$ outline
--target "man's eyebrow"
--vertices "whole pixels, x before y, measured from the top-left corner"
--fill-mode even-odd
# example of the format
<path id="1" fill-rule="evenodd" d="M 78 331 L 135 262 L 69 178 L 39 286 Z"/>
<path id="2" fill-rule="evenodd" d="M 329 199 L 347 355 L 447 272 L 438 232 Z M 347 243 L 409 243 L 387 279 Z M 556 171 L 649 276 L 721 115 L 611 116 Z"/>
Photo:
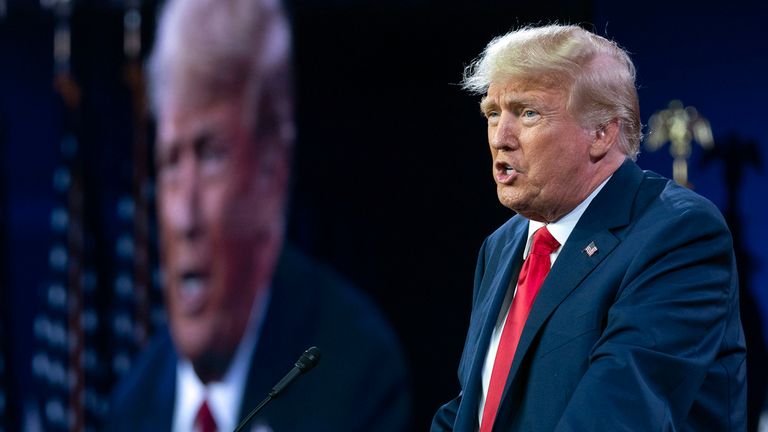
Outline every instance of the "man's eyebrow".
<path id="1" fill-rule="evenodd" d="M 514 108 L 517 107 L 538 105 L 536 98 L 512 95 L 507 95 L 502 98 L 501 103 L 502 106 Z M 485 95 L 480 103 L 480 108 L 482 113 L 486 113 L 487 111 L 498 107 L 500 105 L 495 100 Z"/>
<path id="2" fill-rule="evenodd" d="M 493 107 L 497 106 L 496 102 L 488 97 L 489 96 L 486 96 L 481 99 L 480 104 L 480 109 L 482 113 L 485 113 Z"/>

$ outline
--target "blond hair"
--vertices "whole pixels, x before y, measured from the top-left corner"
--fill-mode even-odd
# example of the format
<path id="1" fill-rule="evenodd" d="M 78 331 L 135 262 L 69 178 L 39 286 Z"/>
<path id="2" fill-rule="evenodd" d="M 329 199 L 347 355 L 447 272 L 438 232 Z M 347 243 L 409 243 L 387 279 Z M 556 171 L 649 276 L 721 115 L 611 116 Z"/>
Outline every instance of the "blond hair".
<path id="1" fill-rule="evenodd" d="M 293 135 L 293 109 L 290 38 L 289 27 L 278 0 L 172 0 L 167 3 L 162 13 L 158 36 L 148 63 L 150 99 L 153 111 L 161 116 L 171 103 L 199 107 L 213 102 L 225 100 L 243 100 L 243 123 L 249 127 L 274 128 L 282 138 L 280 142 L 290 145 Z"/>
<path id="2" fill-rule="evenodd" d="M 512 78 L 528 80 L 547 87 L 562 88 L 568 94 L 567 109 L 587 128 L 598 128 L 614 120 L 618 120 L 620 126 L 619 147 L 631 159 L 636 159 L 642 137 L 638 98 L 635 82 L 635 68 L 628 54 L 614 42 L 573 25 L 549 25 L 538 27 L 525 27 L 493 39 L 478 58 L 464 70 L 463 88 L 477 94 L 485 94 L 491 83 Z"/>

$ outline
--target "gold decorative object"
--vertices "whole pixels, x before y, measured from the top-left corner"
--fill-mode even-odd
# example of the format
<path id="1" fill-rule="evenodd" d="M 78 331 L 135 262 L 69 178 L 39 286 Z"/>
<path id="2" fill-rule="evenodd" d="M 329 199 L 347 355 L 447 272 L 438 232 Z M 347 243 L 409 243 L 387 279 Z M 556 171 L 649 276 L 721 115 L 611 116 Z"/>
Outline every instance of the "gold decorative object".
<path id="1" fill-rule="evenodd" d="M 695 107 L 684 107 L 680 100 L 674 100 L 669 103 L 668 108 L 655 113 L 650 117 L 649 124 L 650 131 L 645 143 L 645 147 L 652 152 L 661 148 L 665 143 L 669 142 L 670 153 L 673 158 L 673 178 L 677 183 L 688 187 L 688 159 L 691 154 L 692 147 L 691 142 L 695 140 L 703 149 L 711 149 L 714 144 L 712 131 L 708 120 L 699 114 Z"/>

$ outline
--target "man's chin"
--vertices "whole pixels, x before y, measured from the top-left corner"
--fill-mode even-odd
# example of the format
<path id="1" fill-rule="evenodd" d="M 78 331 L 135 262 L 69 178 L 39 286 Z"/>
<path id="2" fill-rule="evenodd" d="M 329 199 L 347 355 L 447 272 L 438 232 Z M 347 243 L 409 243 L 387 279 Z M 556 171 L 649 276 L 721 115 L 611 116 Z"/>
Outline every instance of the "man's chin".
<path id="1" fill-rule="evenodd" d="M 510 196 L 509 191 L 506 191 L 499 188 L 497 196 L 500 203 L 505 207 L 516 212 L 523 207 L 519 199 L 519 197 L 515 196 Z"/>
<path id="2" fill-rule="evenodd" d="M 499 201 L 502 205 L 515 212 L 523 215 L 531 213 L 535 213 L 534 208 L 539 199 L 539 193 L 530 188 L 523 188 L 512 186 L 498 185 L 497 192 L 497 196 Z"/>
<path id="3" fill-rule="evenodd" d="M 216 338 L 205 338 L 201 335 L 189 334 L 181 334 L 174 338 L 174 343 L 179 356 L 191 362 L 194 369 L 199 378 L 205 383 L 220 380 L 226 371 L 233 356 L 234 350 L 224 349 L 216 344 L 222 342 Z"/>
<path id="4" fill-rule="evenodd" d="M 215 351 L 216 333 L 211 326 L 201 322 L 202 318 L 192 319 L 171 319 L 171 330 L 175 348 L 180 356 L 193 362 L 200 358 L 205 357 L 209 353 Z"/>

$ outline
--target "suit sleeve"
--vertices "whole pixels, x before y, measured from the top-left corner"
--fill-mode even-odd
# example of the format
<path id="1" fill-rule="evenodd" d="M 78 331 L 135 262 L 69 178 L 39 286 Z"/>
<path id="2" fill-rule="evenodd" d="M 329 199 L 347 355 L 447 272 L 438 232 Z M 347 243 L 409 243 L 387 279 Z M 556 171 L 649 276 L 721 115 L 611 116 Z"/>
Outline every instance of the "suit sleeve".
<path id="1" fill-rule="evenodd" d="M 457 397 L 439 408 L 433 419 L 430 432 L 438 432 L 453 431 L 458 410 L 461 400 L 462 394 L 460 393 Z"/>
<path id="2" fill-rule="evenodd" d="M 608 431 L 623 430 L 668 431 L 681 430 L 711 366 L 716 363 L 723 350 L 739 350 L 738 309 L 738 288 L 730 234 L 721 218 L 709 209 L 688 211 L 675 218 L 662 221 L 624 240 L 642 242 L 635 257 L 630 261 L 613 304 L 609 307 L 604 331 L 591 352 L 588 368 L 578 384 L 557 426 L 556 431 Z"/>

